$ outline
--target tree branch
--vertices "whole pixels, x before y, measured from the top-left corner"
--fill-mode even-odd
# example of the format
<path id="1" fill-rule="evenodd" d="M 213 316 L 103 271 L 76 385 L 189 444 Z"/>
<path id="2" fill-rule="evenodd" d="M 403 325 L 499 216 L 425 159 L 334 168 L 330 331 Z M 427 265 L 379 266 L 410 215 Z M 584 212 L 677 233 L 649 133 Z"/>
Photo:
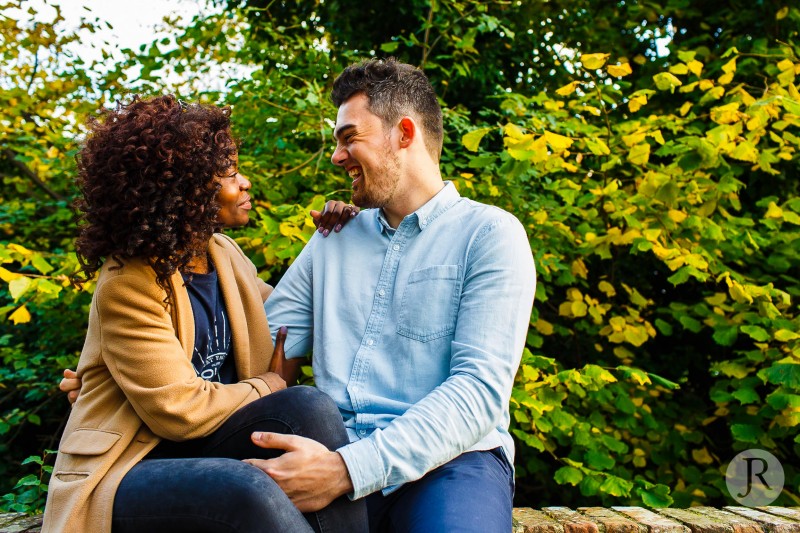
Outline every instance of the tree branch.
<path id="1" fill-rule="evenodd" d="M 16 155 L 12 150 L 5 148 L 2 153 L 18 169 L 28 178 L 50 196 L 56 200 L 64 202 L 65 198 L 53 190 L 33 171 L 20 161 L 16 160 Z"/>

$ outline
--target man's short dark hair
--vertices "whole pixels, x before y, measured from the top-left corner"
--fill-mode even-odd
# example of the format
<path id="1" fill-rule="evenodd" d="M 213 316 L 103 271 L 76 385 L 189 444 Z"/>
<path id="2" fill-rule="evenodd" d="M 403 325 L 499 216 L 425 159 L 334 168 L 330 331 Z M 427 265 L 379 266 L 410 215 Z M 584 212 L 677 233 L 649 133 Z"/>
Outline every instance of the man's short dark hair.
<path id="1" fill-rule="evenodd" d="M 338 107 L 353 96 L 359 93 L 366 94 L 368 101 L 368 109 L 382 120 L 385 127 L 393 127 L 402 116 L 410 115 L 421 121 L 425 136 L 426 147 L 435 161 L 440 159 L 443 140 L 443 127 L 442 112 L 434 90 L 425 74 L 419 69 L 411 65 L 399 62 L 394 58 L 382 59 L 371 59 L 347 67 L 334 81 L 331 97 L 334 104 Z"/>

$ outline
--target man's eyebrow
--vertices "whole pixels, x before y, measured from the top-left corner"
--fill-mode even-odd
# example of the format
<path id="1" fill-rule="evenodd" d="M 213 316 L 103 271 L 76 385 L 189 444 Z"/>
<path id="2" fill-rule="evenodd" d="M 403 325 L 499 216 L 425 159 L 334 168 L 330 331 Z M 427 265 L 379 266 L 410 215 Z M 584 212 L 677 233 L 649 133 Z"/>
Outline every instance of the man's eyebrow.
<path id="1" fill-rule="evenodd" d="M 355 124 L 344 124 L 344 125 L 337 127 L 334 132 L 333 137 L 338 140 L 340 136 L 341 136 L 343 132 L 349 129 L 355 128 Z"/>

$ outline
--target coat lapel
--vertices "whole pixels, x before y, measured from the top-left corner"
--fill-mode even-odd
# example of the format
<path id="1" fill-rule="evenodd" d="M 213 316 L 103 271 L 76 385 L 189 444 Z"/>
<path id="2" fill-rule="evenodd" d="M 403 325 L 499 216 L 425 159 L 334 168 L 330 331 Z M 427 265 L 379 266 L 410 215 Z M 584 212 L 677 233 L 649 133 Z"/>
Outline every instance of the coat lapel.
<path id="1" fill-rule="evenodd" d="M 184 349 L 187 358 L 191 360 L 194 348 L 195 338 L 195 323 L 190 300 L 181 275 L 178 271 L 171 276 L 170 281 L 172 288 L 172 301 L 170 307 L 170 312 L 177 337 Z"/>

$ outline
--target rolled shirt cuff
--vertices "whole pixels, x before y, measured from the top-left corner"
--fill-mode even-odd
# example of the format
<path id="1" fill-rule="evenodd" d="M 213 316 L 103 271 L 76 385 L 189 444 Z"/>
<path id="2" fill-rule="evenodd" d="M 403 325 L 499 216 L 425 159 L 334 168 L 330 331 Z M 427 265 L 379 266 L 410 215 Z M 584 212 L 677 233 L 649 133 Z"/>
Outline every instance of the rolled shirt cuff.
<path id="1" fill-rule="evenodd" d="M 383 488 L 386 484 L 386 476 L 380 467 L 382 462 L 377 449 L 371 438 L 366 438 L 346 445 L 336 450 L 342 457 L 348 470 L 354 489 L 353 493 L 348 496 L 352 499 L 359 499 Z"/>

